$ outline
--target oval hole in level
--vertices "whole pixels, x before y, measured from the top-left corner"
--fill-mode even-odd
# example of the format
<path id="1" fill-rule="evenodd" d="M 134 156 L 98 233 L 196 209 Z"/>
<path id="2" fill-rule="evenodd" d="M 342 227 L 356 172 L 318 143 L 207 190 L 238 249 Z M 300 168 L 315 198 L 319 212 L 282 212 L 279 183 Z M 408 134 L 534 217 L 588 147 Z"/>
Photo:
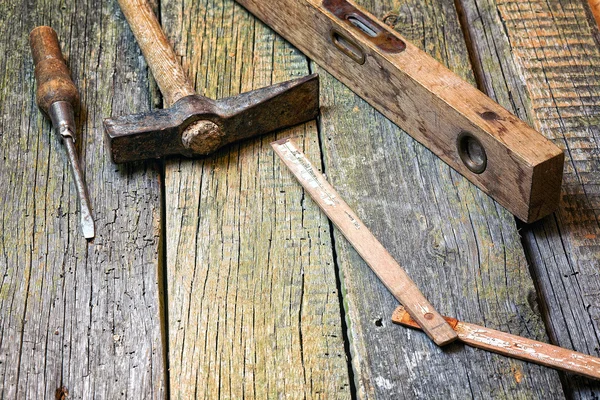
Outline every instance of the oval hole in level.
<path id="1" fill-rule="evenodd" d="M 347 17 L 348 21 L 351 23 L 367 35 L 371 37 L 376 37 L 377 33 L 376 29 L 372 27 L 369 21 L 364 20 L 359 16 L 351 15 Z"/>
<path id="2" fill-rule="evenodd" d="M 361 65 L 365 63 L 366 58 L 365 54 L 359 46 L 346 36 L 340 32 L 336 30 L 331 30 L 330 35 L 332 41 L 335 46 L 346 55 L 356 62 Z"/>

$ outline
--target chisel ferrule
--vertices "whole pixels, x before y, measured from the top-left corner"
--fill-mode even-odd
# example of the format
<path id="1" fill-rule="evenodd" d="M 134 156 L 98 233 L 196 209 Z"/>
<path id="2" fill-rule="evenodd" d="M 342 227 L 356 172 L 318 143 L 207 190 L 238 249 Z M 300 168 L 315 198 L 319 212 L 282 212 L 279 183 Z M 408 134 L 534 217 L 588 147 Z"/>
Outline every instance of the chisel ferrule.
<path id="1" fill-rule="evenodd" d="M 57 134 L 64 138 L 65 137 L 71 137 L 75 142 L 75 133 L 76 129 L 74 117 L 74 111 L 72 105 L 66 101 L 58 101 L 51 104 L 48 111 L 50 117 Z"/>

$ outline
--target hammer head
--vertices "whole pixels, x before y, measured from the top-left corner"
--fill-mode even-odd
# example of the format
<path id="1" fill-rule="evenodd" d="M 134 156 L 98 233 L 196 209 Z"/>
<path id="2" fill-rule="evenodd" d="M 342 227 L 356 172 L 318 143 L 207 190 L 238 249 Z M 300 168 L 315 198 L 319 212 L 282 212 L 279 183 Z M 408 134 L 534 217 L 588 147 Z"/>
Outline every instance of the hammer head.
<path id="1" fill-rule="evenodd" d="M 113 162 L 119 163 L 173 155 L 195 156 L 208 154 L 229 143 L 299 124 L 315 118 L 318 114 L 319 106 L 319 83 L 317 74 L 308 76 L 216 101 L 199 95 L 188 96 L 178 100 L 171 108 L 144 113 L 113 118 L 104 120 L 105 137 Z"/>

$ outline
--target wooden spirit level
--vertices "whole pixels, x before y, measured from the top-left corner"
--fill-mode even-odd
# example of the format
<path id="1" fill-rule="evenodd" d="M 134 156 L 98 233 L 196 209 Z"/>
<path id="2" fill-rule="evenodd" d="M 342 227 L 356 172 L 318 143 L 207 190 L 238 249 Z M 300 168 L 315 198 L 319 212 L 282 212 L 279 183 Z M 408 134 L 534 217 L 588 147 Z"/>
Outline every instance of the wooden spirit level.
<path id="1" fill-rule="evenodd" d="M 345 84 L 374 107 L 496 200 L 523 221 L 532 222 L 549 214 L 558 207 L 564 160 L 564 154 L 559 148 L 481 92 L 463 80 L 367 12 L 346 0 L 236 0 L 242 5 Z"/>

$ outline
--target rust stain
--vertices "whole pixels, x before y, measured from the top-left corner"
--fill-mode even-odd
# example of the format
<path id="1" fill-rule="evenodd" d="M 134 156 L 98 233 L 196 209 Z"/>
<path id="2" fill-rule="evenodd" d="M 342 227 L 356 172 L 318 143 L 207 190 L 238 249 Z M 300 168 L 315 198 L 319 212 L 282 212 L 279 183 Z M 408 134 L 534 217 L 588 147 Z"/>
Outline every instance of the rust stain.
<path id="1" fill-rule="evenodd" d="M 587 239 L 591 240 L 596 239 L 596 235 L 594 234 L 587 234 L 583 237 L 586 239 Z"/>
<path id="2" fill-rule="evenodd" d="M 56 389 L 55 398 L 57 400 L 67 400 L 69 396 L 69 392 L 67 388 L 63 386 L 64 387 L 61 387 Z"/>
<path id="3" fill-rule="evenodd" d="M 515 366 L 513 367 L 512 368 L 512 372 L 514 377 L 517 384 L 520 384 L 524 376 L 522 371 L 520 367 Z"/>

